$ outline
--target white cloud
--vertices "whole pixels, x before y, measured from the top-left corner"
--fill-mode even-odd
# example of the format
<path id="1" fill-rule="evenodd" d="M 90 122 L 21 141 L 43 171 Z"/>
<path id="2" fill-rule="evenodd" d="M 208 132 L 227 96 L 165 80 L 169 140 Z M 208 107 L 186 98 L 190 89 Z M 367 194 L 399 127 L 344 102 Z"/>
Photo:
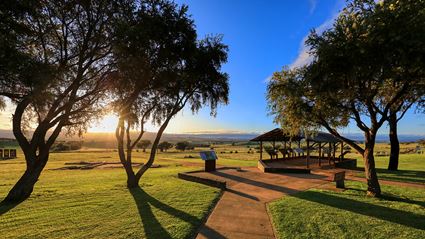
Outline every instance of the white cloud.
<path id="1" fill-rule="evenodd" d="M 312 61 L 312 57 L 309 53 L 309 48 L 304 44 L 308 37 L 308 35 L 306 35 L 302 40 L 299 48 L 299 52 L 297 58 L 288 66 L 292 69 L 293 68 L 300 67 L 307 64 Z M 317 27 L 315 29 L 317 33 L 322 33 L 326 30 L 332 27 L 332 25 L 336 18 L 338 17 L 340 10 L 342 7 L 341 1 L 338 1 L 336 6 L 334 12 L 330 18 Z M 316 1 L 310 1 L 310 12 L 312 8 L 312 2 L 317 3 Z M 314 7 L 315 9 L 315 4 Z"/>

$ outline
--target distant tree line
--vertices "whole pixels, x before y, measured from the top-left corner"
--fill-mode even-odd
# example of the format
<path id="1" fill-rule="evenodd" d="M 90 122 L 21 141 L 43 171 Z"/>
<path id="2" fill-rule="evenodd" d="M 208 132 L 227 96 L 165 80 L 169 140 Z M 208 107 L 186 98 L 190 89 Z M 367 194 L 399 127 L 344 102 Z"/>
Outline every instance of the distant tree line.
<path id="1" fill-rule="evenodd" d="M 64 142 L 57 142 L 52 146 L 51 151 L 58 152 L 66 151 L 79 150 L 82 148 L 83 142 L 81 141 L 68 141 Z"/>

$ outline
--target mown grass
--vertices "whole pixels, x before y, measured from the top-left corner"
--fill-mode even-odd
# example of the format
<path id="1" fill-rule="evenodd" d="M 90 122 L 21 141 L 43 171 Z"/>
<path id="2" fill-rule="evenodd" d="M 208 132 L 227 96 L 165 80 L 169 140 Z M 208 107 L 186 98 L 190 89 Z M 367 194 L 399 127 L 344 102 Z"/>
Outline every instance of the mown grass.
<path id="1" fill-rule="evenodd" d="M 356 182 L 349 182 L 345 185 L 349 188 L 342 192 L 317 189 L 313 189 L 283 198 L 268 205 L 277 234 L 278 238 L 425 238 L 425 195 L 424 190 L 408 188 L 400 188 L 389 186 L 383 186 L 384 197 L 380 199 L 365 197 L 366 184 Z"/>
<path id="2" fill-rule="evenodd" d="M 119 162 L 117 154 L 114 150 L 84 150 L 80 152 L 52 153 L 49 161 L 31 197 L 15 207 L 0 205 L 0 238 L 177 238 L 186 238 L 194 235 L 196 231 L 220 194 L 219 190 L 206 186 L 181 180 L 176 177 L 178 172 L 202 169 L 203 163 L 199 156 L 199 152 L 210 148 L 197 148 L 196 150 L 182 152 L 174 150 L 158 153 L 155 163 L 162 167 L 150 169 L 142 179 L 141 188 L 130 191 L 125 187 L 125 174 L 123 169 L 63 170 L 51 170 L 65 166 L 65 163 L 85 161 L 92 162 Z M 217 164 L 225 166 L 256 166 L 259 153 L 249 154 L 247 146 L 213 145 L 219 157 Z M 0 199 L 4 197 L 23 172 L 25 165 L 21 152 L 18 152 L 19 159 L 0 161 Z M 422 173 L 425 169 L 425 155 L 400 155 L 400 169 Z M 149 153 L 140 152 L 134 152 L 133 162 L 145 162 Z M 398 174 L 394 180 L 403 180 L 407 178 L 421 180 L 425 177 L 418 175 Z M 377 167 L 385 168 L 387 157 L 377 157 Z M 359 192 L 355 200 L 372 200 L 364 198 L 364 192 Z M 295 218 L 290 224 L 296 224 L 298 219 Z M 309 221 L 308 217 L 303 217 L 302 221 Z M 333 199 L 325 196 L 326 202 Z M 359 166 L 363 161 L 358 160 Z M 187 158 L 190 154 L 194 158 Z M 384 178 L 380 172 L 380 179 Z M 354 189 L 349 191 L 356 193 Z M 411 199 L 410 195 L 405 196 Z"/>
<path id="3" fill-rule="evenodd" d="M 387 170 L 389 158 L 388 156 L 383 156 L 375 157 L 375 161 L 378 175 L 379 179 L 404 182 L 409 182 L 425 184 L 425 154 L 401 154 L 399 160 L 399 171 L 391 171 Z M 358 159 L 358 167 L 363 168 L 364 164 L 362 159 Z M 364 172 L 359 172 L 356 176 L 364 177 Z"/>
<path id="4" fill-rule="evenodd" d="M 125 186 L 125 174 L 123 169 L 63 170 L 50 170 L 54 168 L 63 167 L 65 162 L 92 161 L 112 161 L 117 162 L 116 153 L 112 152 L 99 152 L 95 153 L 53 153 L 47 166 L 29 199 L 18 205 L 0 205 L 0 238 L 151 238 L 187 238 L 194 235 L 220 194 L 218 189 L 178 179 L 176 175 L 179 172 L 196 169 L 183 167 L 171 162 L 159 162 L 162 167 L 150 169 L 143 178 L 139 189 L 129 191 Z M 22 173 L 25 165 L 23 158 L 0 162 L 0 197 L 3 198 Z M 135 160 L 141 160 L 145 157 L 140 153 Z"/>

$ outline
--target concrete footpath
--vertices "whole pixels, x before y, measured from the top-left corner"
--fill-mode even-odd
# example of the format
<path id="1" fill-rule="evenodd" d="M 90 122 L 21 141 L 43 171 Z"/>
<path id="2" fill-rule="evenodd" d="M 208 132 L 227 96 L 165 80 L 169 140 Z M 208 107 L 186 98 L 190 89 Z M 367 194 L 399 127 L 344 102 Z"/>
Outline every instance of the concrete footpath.
<path id="1" fill-rule="evenodd" d="M 242 170 L 232 169 L 219 170 L 211 173 L 200 172 L 194 174 L 200 177 L 223 181 L 227 182 L 227 188 L 205 224 L 201 228 L 196 238 L 242 238 L 246 239 L 263 238 L 275 238 L 273 230 L 269 216 L 267 212 L 266 203 L 286 195 L 306 190 L 310 188 L 329 183 L 324 175 L 302 174 L 271 174 L 263 173 L 256 168 L 243 168 Z"/>

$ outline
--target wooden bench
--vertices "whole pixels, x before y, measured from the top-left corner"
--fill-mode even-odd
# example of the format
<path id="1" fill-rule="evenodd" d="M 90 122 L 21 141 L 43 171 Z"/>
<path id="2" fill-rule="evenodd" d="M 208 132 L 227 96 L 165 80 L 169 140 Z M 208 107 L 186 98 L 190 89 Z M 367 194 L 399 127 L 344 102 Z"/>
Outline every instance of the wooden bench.
<path id="1" fill-rule="evenodd" d="M 266 149 L 265 151 L 269 154 L 271 159 L 275 158 L 278 159 L 278 155 L 277 150 L 273 149 Z"/>
<path id="2" fill-rule="evenodd" d="M 331 173 L 330 178 L 329 176 L 330 181 L 335 182 L 336 182 L 336 187 L 339 188 L 345 188 L 345 182 L 344 184 L 345 176 L 345 171 L 338 171 L 340 172 L 335 172 Z"/>

